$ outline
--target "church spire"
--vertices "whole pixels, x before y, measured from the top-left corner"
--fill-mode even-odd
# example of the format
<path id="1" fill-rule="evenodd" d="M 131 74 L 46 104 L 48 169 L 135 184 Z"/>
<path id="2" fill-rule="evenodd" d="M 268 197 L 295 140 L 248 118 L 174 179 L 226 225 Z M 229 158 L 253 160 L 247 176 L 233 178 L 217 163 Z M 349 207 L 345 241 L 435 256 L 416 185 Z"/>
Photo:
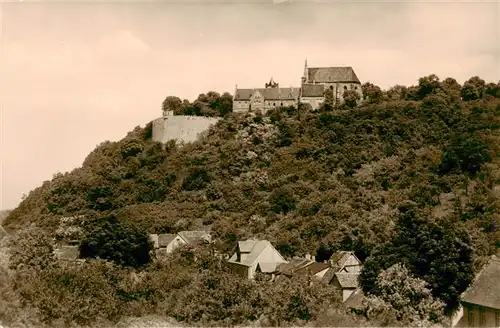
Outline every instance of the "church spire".
<path id="1" fill-rule="evenodd" d="M 304 70 L 302 79 L 302 83 L 306 83 L 308 79 L 308 72 L 307 57 L 305 60 Z"/>

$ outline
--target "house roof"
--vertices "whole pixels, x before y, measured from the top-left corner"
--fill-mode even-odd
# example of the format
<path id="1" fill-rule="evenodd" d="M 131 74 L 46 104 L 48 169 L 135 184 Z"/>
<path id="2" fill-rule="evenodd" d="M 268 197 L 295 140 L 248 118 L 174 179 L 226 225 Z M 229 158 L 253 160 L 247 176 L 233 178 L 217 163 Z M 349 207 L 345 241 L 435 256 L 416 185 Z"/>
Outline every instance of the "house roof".
<path id="1" fill-rule="evenodd" d="M 330 258 L 330 262 L 332 263 L 333 267 L 337 269 L 337 271 L 342 269 L 344 267 L 350 256 L 353 256 L 360 264 L 361 262 L 359 260 L 352 251 L 338 251 L 333 254 Z"/>
<path id="2" fill-rule="evenodd" d="M 330 266 L 328 263 L 312 262 L 304 266 L 298 270 L 296 271 L 300 274 L 306 274 L 310 273 L 310 274 L 314 275 L 324 270 L 329 268 Z"/>
<path id="3" fill-rule="evenodd" d="M 360 83 L 360 81 L 356 75 L 352 67 L 318 67 L 316 68 L 308 68 L 308 81 L 312 82 L 313 80 L 317 83 L 326 83 L 343 82 L 347 82 Z"/>
<path id="4" fill-rule="evenodd" d="M 365 298 L 365 296 L 362 290 L 362 289 L 359 288 L 351 294 L 344 303 L 344 305 L 348 308 L 356 309 L 360 309 L 364 308 L 363 301 Z"/>
<path id="5" fill-rule="evenodd" d="M 358 287 L 358 283 L 357 281 L 359 274 L 355 273 L 335 273 L 335 276 L 339 283 L 342 288 L 356 288 Z"/>
<path id="6" fill-rule="evenodd" d="M 302 96 L 305 97 L 322 97 L 324 96 L 325 86 L 322 84 L 303 84 L 302 87 Z"/>
<path id="7" fill-rule="evenodd" d="M 257 91 L 261 93 L 265 100 L 294 100 L 298 98 L 300 93 L 300 87 L 293 87 L 291 88 L 266 88 L 244 89 L 237 89 L 235 95 L 234 100 L 250 100 L 253 93 Z"/>
<path id="8" fill-rule="evenodd" d="M 324 284 L 330 284 L 332 280 L 335 276 L 336 271 L 335 268 L 330 268 L 323 276 L 321 280 Z"/>
<path id="9" fill-rule="evenodd" d="M 65 245 L 55 250 L 54 251 L 56 255 L 59 260 L 65 260 L 69 261 L 78 259 L 80 254 L 78 246 L 69 246 Z"/>
<path id="10" fill-rule="evenodd" d="M 175 234 L 159 234 L 158 237 L 158 247 L 166 247 L 178 236 Z"/>
<path id="11" fill-rule="evenodd" d="M 288 275 L 292 275 L 297 271 L 304 267 L 313 263 L 313 261 L 306 259 L 298 258 L 294 258 L 289 262 L 280 264 L 278 268 L 279 273 Z"/>
<path id="12" fill-rule="evenodd" d="M 205 231 L 182 231 L 177 234 L 187 243 L 196 242 L 202 240 L 204 240 L 210 242 L 211 238 L 210 234 Z"/>
<path id="13" fill-rule="evenodd" d="M 469 303 L 500 310 L 500 258 L 493 256 L 490 260 L 478 274 L 473 282 L 462 295 L 462 301 Z"/>
<path id="14" fill-rule="evenodd" d="M 240 253 L 245 253 L 247 254 L 241 262 L 237 262 L 237 253 L 236 251 L 230 259 L 229 262 L 233 262 L 247 266 L 253 265 L 261 253 L 268 247 L 274 248 L 270 242 L 266 240 L 249 240 L 245 241 L 238 241 L 237 251 L 239 250 Z"/>

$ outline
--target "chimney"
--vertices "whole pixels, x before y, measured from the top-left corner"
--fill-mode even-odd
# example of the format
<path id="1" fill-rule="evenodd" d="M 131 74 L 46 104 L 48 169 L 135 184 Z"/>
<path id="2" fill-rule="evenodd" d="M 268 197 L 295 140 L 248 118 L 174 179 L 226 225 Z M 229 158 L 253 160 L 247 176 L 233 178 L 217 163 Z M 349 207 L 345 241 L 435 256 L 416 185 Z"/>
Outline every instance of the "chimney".
<path id="1" fill-rule="evenodd" d="M 307 260 L 311 260 L 311 255 L 310 254 L 306 254 L 305 257 Z"/>

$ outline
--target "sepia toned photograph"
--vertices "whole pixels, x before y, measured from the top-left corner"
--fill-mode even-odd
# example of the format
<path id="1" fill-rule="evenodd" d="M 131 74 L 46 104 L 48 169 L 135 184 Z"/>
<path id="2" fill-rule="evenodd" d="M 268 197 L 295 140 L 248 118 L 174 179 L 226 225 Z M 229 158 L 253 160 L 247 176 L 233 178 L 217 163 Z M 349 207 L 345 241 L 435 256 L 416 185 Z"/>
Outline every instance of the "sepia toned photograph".
<path id="1" fill-rule="evenodd" d="M 350 0 L 114 0 L 4 0 L 0 2 L 0 328 L 319 327 L 365 327 L 500 328 L 500 2 L 496 0 Z"/>

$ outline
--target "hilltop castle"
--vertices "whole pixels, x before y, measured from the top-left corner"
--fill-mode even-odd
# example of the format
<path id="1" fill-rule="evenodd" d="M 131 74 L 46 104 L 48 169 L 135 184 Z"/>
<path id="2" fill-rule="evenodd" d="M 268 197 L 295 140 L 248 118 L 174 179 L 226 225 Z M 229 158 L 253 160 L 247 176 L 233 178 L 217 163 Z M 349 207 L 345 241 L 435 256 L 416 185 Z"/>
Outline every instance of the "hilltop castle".
<path id="1" fill-rule="evenodd" d="M 362 97 L 361 84 L 352 67 L 308 67 L 306 59 L 303 74 L 301 81 L 301 87 L 291 87 L 281 88 L 273 78 L 263 88 L 241 89 L 236 88 L 233 100 L 233 112 L 240 112 L 258 111 L 265 112 L 276 107 L 291 106 L 296 106 L 300 103 L 309 103 L 314 110 L 318 109 L 328 92 L 332 97 L 335 106 L 343 101 L 344 92 L 348 90 L 354 90 Z M 165 111 L 162 117 L 155 119 L 152 123 L 152 139 L 164 143 L 173 140 L 184 142 L 192 142 L 197 140 L 199 135 L 218 122 L 220 118 L 181 115 L 175 115 L 171 112 Z"/>
<path id="2" fill-rule="evenodd" d="M 315 111 L 325 99 L 326 92 L 331 92 L 334 105 L 338 105 L 343 102 L 343 95 L 346 90 L 355 90 L 362 97 L 361 83 L 354 71 L 352 67 L 308 67 L 306 59 L 303 74 L 301 81 L 301 87 L 292 87 L 282 88 L 271 78 L 270 82 L 265 84 L 265 88 L 240 89 L 236 86 L 233 102 L 233 112 L 245 112 L 258 110 L 265 112 L 276 107 L 297 105 L 300 103 L 309 103 Z"/>

